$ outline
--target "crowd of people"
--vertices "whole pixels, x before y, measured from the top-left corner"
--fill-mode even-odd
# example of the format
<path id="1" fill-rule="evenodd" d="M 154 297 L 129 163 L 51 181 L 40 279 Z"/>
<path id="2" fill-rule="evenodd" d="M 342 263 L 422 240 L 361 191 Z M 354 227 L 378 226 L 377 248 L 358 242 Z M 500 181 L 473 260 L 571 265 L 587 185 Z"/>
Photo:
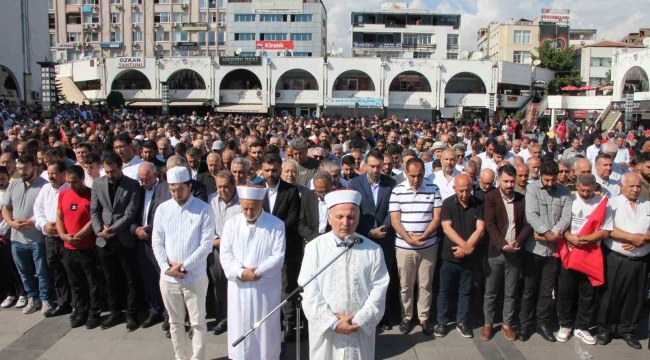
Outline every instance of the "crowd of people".
<path id="1" fill-rule="evenodd" d="M 465 338 L 474 337 L 473 328 L 480 326 L 480 338 L 487 341 L 496 335 L 495 323 L 506 340 L 527 341 L 534 332 L 549 342 L 567 342 L 572 335 L 587 344 L 605 345 L 619 337 L 634 349 L 642 348 L 636 333 L 648 291 L 650 223 L 650 144 L 644 137 L 619 133 L 582 132 L 575 127 L 542 136 L 525 136 L 519 124 L 453 123 L 449 121 L 406 120 L 373 118 L 304 118 L 233 115 L 152 116 L 140 111 L 74 104 L 59 108 L 51 119 L 42 119 L 39 108 L 0 103 L 4 129 L 0 160 L 0 191 L 3 221 L 0 225 L 0 271 L 5 298 L 0 306 L 21 308 L 26 315 L 39 311 L 46 317 L 69 315 L 71 326 L 106 329 L 125 322 L 127 332 L 160 324 L 179 359 L 189 354 L 185 338 L 191 338 L 194 358 L 204 358 L 207 316 L 215 318 L 214 335 L 228 331 L 230 359 L 278 358 L 281 341 L 294 342 L 300 317 L 307 320 L 301 335 L 309 337 L 311 359 L 374 358 L 375 333 L 397 328 L 406 336 L 418 325 L 426 336 L 443 337 L 454 328 Z M 305 289 L 301 306 L 289 294 L 342 251 L 347 252 Z M 231 344 L 283 301 L 287 304 L 237 347 Z M 144 322 L 137 319 L 145 304 L 148 313 Z M 482 306 L 481 317 L 470 310 Z"/>

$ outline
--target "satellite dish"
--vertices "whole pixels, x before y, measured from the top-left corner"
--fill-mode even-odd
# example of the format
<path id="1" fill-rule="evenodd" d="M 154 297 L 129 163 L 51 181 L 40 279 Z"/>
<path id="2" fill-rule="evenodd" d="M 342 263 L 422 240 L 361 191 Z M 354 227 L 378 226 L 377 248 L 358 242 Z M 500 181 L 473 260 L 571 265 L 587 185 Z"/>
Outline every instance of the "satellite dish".
<path id="1" fill-rule="evenodd" d="M 539 66 L 541 64 L 541 60 L 537 59 L 538 60 L 535 60 L 531 63 L 535 66 Z"/>
<path id="2" fill-rule="evenodd" d="M 235 55 L 239 56 L 241 54 L 242 50 L 241 48 L 237 48 L 235 51 Z"/>
<path id="3" fill-rule="evenodd" d="M 473 52 L 471 56 L 471 59 L 474 60 L 481 60 L 483 58 L 483 54 L 480 52 Z"/>
<path id="4" fill-rule="evenodd" d="M 582 40 L 583 40 L 585 36 L 583 35 L 585 34 L 580 34 L 579 39 Z"/>
<path id="5" fill-rule="evenodd" d="M 650 37 L 647 37 L 643 39 L 643 45 L 647 47 L 650 47 Z"/>
<path id="6" fill-rule="evenodd" d="M 524 62 L 524 64 L 530 65 L 531 63 L 532 65 L 532 60 L 531 58 L 527 58 Z"/>
<path id="7" fill-rule="evenodd" d="M 467 51 L 463 51 L 461 57 L 462 55 L 462 59 L 468 59 L 469 55 L 469 52 Z"/>
<path id="8" fill-rule="evenodd" d="M 287 110 L 283 110 L 282 112 L 281 110 L 281 114 L 284 118 L 285 117 L 289 116 L 289 112 Z"/>
<path id="9" fill-rule="evenodd" d="M 84 54 L 81 54 L 79 58 L 79 60 L 82 60 L 84 58 Z"/>
<path id="10" fill-rule="evenodd" d="M 339 54 L 341 54 L 343 50 L 343 49 L 344 48 L 341 47 L 337 48 L 336 52 Z"/>

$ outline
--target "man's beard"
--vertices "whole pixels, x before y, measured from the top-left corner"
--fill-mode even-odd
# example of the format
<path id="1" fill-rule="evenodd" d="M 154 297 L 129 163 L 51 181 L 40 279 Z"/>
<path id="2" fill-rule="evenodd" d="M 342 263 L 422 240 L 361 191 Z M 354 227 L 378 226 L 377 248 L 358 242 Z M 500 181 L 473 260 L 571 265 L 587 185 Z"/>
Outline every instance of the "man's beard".
<path id="1" fill-rule="evenodd" d="M 452 167 L 445 167 L 444 169 L 443 167 L 443 172 L 448 175 L 453 174 L 454 168 Z"/>
<path id="2" fill-rule="evenodd" d="M 543 186 L 545 190 L 550 191 L 554 190 L 556 189 L 556 185 L 549 186 L 545 185 Z"/>
<path id="3" fill-rule="evenodd" d="M 271 185 L 274 186 L 276 186 L 279 182 L 279 177 L 272 176 L 268 176 L 266 179 L 266 182 Z"/>

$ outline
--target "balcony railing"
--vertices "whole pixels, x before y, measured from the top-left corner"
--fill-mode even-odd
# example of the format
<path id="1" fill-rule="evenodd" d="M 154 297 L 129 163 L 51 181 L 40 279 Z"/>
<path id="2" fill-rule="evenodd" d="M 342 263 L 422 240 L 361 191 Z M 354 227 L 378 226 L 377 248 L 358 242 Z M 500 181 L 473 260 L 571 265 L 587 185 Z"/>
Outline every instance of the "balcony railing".
<path id="1" fill-rule="evenodd" d="M 437 46 L 436 44 L 402 44 L 402 49 L 407 51 L 410 50 L 436 50 Z"/>
<path id="2" fill-rule="evenodd" d="M 398 43 L 380 42 L 353 42 L 353 48 L 357 48 L 380 49 L 400 49 L 402 48 L 402 44 Z"/>

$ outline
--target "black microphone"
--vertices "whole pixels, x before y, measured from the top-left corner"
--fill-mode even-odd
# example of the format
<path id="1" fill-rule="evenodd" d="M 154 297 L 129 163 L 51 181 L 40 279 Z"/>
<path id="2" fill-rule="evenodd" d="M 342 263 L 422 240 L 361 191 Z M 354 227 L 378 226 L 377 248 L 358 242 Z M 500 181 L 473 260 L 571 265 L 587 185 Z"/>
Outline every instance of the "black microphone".
<path id="1" fill-rule="evenodd" d="M 363 243 L 364 240 L 361 238 L 353 235 L 349 235 L 344 237 L 344 242 L 350 245 L 358 245 L 362 243 Z"/>

